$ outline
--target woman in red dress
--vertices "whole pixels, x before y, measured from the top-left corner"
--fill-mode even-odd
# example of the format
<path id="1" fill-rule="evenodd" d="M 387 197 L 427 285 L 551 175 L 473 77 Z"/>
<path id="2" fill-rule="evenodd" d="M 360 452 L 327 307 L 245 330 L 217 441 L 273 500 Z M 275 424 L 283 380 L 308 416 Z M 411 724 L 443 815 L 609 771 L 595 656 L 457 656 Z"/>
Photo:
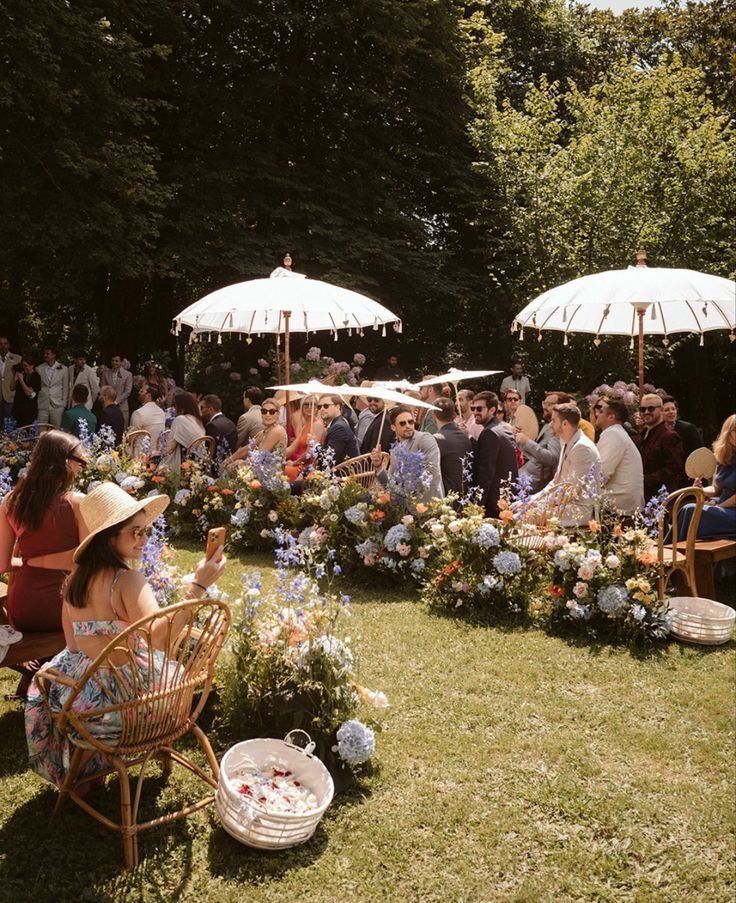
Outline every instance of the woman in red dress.
<path id="1" fill-rule="evenodd" d="M 35 445 L 27 473 L 0 504 L 0 573 L 10 571 L 13 552 L 22 559 L 22 566 L 14 572 L 7 599 L 8 613 L 14 626 L 23 633 L 60 631 L 62 606 L 61 588 L 66 575 L 73 567 L 72 554 L 87 531 L 78 510 L 83 495 L 70 490 L 75 478 L 86 462 L 86 452 L 76 436 L 53 430 L 41 435 Z M 33 669 L 25 669 L 16 695 L 24 697 Z"/>

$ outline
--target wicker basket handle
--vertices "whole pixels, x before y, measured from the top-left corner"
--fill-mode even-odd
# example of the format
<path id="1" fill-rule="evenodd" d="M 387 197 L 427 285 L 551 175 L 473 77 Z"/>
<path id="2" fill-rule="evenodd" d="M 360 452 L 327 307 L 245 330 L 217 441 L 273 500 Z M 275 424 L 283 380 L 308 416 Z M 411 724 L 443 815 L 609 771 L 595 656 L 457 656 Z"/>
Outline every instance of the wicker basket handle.
<path id="1" fill-rule="evenodd" d="M 300 750 L 304 754 L 308 756 L 312 754 L 317 744 L 312 740 L 310 735 L 306 731 L 299 729 L 293 729 L 284 736 L 284 742 L 296 749 Z M 291 739 L 293 734 L 300 734 L 307 738 L 307 744 L 303 747 L 298 745 Z"/>

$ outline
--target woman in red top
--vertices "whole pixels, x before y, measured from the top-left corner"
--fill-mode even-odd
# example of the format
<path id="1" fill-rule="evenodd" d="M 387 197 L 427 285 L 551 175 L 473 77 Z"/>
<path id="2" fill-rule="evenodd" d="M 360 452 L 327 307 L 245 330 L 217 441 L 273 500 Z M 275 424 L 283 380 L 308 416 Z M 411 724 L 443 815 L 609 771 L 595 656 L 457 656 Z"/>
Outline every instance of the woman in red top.
<path id="1" fill-rule="evenodd" d="M 87 532 L 79 512 L 79 503 L 83 496 L 70 490 L 74 480 L 86 461 L 86 452 L 76 436 L 53 430 L 41 435 L 35 445 L 27 473 L 6 497 L 0 507 L 0 573 L 9 571 L 14 550 L 22 559 L 22 566 L 14 573 L 7 599 L 8 612 L 13 625 L 23 633 L 60 631 L 62 606 L 61 588 L 67 573 L 72 570 L 74 550 Z M 16 695 L 24 696 L 30 676 L 27 668 Z"/>

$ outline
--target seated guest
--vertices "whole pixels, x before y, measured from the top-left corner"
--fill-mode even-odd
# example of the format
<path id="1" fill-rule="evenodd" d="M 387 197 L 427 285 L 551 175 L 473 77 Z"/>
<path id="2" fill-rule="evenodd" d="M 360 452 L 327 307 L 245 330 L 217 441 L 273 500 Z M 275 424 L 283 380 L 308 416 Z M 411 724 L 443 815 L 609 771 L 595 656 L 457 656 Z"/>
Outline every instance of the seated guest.
<path id="1" fill-rule="evenodd" d="M 498 517 L 499 513 L 498 502 L 500 497 L 501 483 L 506 480 L 516 480 L 518 475 L 516 448 L 512 438 L 510 425 L 499 421 L 496 414 L 501 405 L 495 393 L 486 390 L 475 395 L 470 407 L 474 414 L 477 423 L 483 426 L 483 430 L 477 440 L 474 461 L 474 482 L 482 491 L 482 501 L 487 517 Z"/>
<path id="2" fill-rule="evenodd" d="M 382 453 L 376 449 L 370 454 L 373 467 L 378 468 L 376 475 L 377 480 L 384 485 L 388 483 L 389 477 L 396 474 L 400 468 L 399 447 L 411 452 L 422 452 L 428 480 L 426 487 L 420 496 L 420 501 L 427 502 L 434 498 L 444 498 L 444 489 L 441 471 L 439 446 L 434 437 L 415 428 L 415 420 L 411 407 L 404 405 L 397 405 L 390 413 L 391 427 L 397 439 L 390 453 L 390 464 L 387 472 L 382 466 Z"/>
<path id="3" fill-rule="evenodd" d="M 174 407 L 176 414 L 170 430 L 168 442 L 159 466 L 178 471 L 181 467 L 182 455 L 192 443 L 206 435 L 201 418 L 198 404 L 190 393 L 181 391 L 174 394 Z"/>
<path id="4" fill-rule="evenodd" d="M 601 461 L 604 491 L 619 511 L 629 516 L 644 508 L 644 481 L 642 460 L 637 448 L 623 426 L 628 419 L 628 410 L 622 402 L 602 398 L 593 406 L 596 417 L 596 428 L 601 431 L 597 446 Z"/>
<path id="5" fill-rule="evenodd" d="M 645 502 L 653 497 L 663 484 L 670 494 L 683 486 L 684 456 L 681 437 L 673 430 L 669 429 L 663 418 L 663 401 L 659 394 L 647 394 L 641 399 L 639 412 L 643 426 L 634 439 L 642 458 L 644 473 L 644 486 Z"/>
<path id="6" fill-rule="evenodd" d="M 439 398 L 434 402 L 438 409 L 431 412 L 438 428 L 435 437 L 440 453 L 440 467 L 445 495 L 453 492 L 461 495 L 468 487 L 463 486 L 463 469 L 467 456 L 472 450 L 473 444 L 470 438 L 455 421 L 456 413 L 455 404 L 448 398 Z"/>
<path id="7" fill-rule="evenodd" d="M 114 483 L 102 483 L 83 498 L 80 508 L 88 533 L 73 554 L 77 566 L 65 585 L 62 618 L 66 647 L 49 664 L 73 683 L 80 680 L 109 641 L 136 621 L 160 610 L 153 590 L 136 564 L 141 560 L 152 522 L 164 511 L 170 499 L 159 494 L 136 502 Z M 128 653 L 139 665 L 133 669 L 128 661 L 118 665 L 116 677 L 106 685 L 104 671 L 97 671 L 99 679 L 88 681 L 71 705 L 77 712 L 116 705 L 116 690 L 126 679 L 142 693 L 152 694 L 167 676 L 161 671 L 166 660 L 156 652 L 177 638 L 188 615 L 181 611 L 170 620 L 162 618 L 154 622 L 151 632 L 152 649 L 140 636 Z M 75 746 L 61 733 L 50 715 L 59 713 L 74 693 L 73 684 L 55 682 L 50 685 L 48 705 L 34 682 L 29 693 L 25 717 L 31 769 L 59 787 L 63 784 Z M 201 560 L 185 593 L 190 600 L 201 598 L 220 575 L 226 563 L 220 546 L 209 560 Z M 84 723 L 91 734 L 110 743 L 120 736 L 122 725 L 120 713 L 110 711 Z M 81 778 L 104 770 L 110 764 L 91 750 L 86 752 Z"/>
<path id="8" fill-rule="evenodd" d="M 238 447 L 238 437 L 236 425 L 222 413 L 222 404 L 220 398 L 212 393 L 203 397 L 200 403 L 200 409 L 202 418 L 205 423 L 205 433 L 216 440 L 216 447 L 222 447 L 229 453 L 236 451 Z"/>
<path id="9" fill-rule="evenodd" d="M 243 406 L 246 412 L 240 416 L 237 422 L 237 430 L 239 447 L 248 446 L 250 442 L 263 428 L 263 424 L 261 416 L 261 405 L 264 396 L 262 390 L 255 386 L 248 386 L 243 395 Z"/>
<path id="10" fill-rule="evenodd" d="M 373 420 L 373 414 L 369 408 L 365 396 L 355 396 L 353 400 L 353 405 L 358 417 L 358 421 L 355 431 L 357 441 L 360 446 L 367 430 Z M 360 384 L 360 388 L 371 388 L 372 382 L 364 379 Z"/>
<path id="11" fill-rule="evenodd" d="M 535 441 L 531 439 L 519 429 L 515 428 L 515 441 L 522 452 L 525 460 L 519 472 L 526 475 L 531 482 L 530 487 L 531 492 L 538 492 L 550 481 L 556 470 L 559 462 L 560 450 L 560 442 L 552 428 L 551 419 L 554 406 L 558 403 L 558 396 L 553 393 L 547 394 L 542 403 L 543 425 Z"/>
<path id="12" fill-rule="evenodd" d="M 383 399 L 372 397 L 367 398 L 368 409 L 373 416 L 360 447 L 361 454 L 366 454 L 371 452 L 380 445 L 380 450 L 388 452 L 394 440 L 393 434 L 388 416 L 384 416 L 385 403 Z"/>
<path id="13" fill-rule="evenodd" d="M 297 480 L 304 470 L 315 463 L 312 453 L 313 449 L 323 441 L 325 430 L 321 419 L 317 415 L 317 399 L 313 396 L 307 396 L 301 402 L 301 428 L 297 437 L 286 449 L 285 456 L 286 460 L 284 471 L 291 483 Z"/>
<path id="14" fill-rule="evenodd" d="M 587 438 L 594 442 L 596 438 L 595 433 L 595 428 L 592 423 L 583 417 L 581 411 L 581 418 L 579 424 L 579 428 Z M 547 391 L 545 395 L 553 394 L 557 396 L 557 404 L 571 403 L 577 406 L 576 398 L 566 392 L 556 391 Z"/>
<path id="15" fill-rule="evenodd" d="M 262 403 L 260 411 L 264 426 L 253 438 L 249 444 L 242 446 L 228 458 L 224 462 L 223 466 L 227 466 L 246 459 L 252 449 L 259 451 L 271 452 L 276 455 L 283 456 L 287 445 L 287 436 L 286 429 L 279 423 L 280 405 L 272 398 L 268 398 Z"/>
<path id="16" fill-rule="evenodd" d="M 717 465 L 712 485 L 704 489 L 707 499 L 701 515 L 697 535 L 699 539 L 722 538 L 736 538 L 736 414 L 728 417 L 723 424 L 719 435 L 712 446 Z M 687 504 L 681 510 L 678 523 L 678 536 L 684 539 L 690 522 L 695 505 Z"/>
<path id="17" fill-rule="evenodd" d="M 98 422 L 97 429 L 98 433 L 104 425 L 108 427 L 114 432 L 116 445 L 120 445 L 125 428 L 124 416 L 117 403 L 116 404 L 117 393 L 116 389 L 110 386 L 104 386 L 100 391 L 99 399 L 102 406 L 102 410 Z"/>
<path id="18" fill-rule="evenodd" d="M 8 613 L 14 626 L 23 633 L 61 631 L 61 587 L 66 575 L 73 567 L 72 557 L 74 550 L 86 533 L 79 506 L 84 496 L 71 490 L 74 480 L 86 462 L 86 452 L 77 437 L 55 430 L 41 434 L 34 446 L 27 472 L 0 505 L 0 574 L 9 571 L 15 544 L 23 563 L 20 569 L 16 571 L 7 596 Z M 32 674 L 22 670 L 23 677 L 17 691 L 19 698 L 25 696 Z"/>
<path id="19" fill-rule="evenodd" d="M 512 427 L 515 426 L 515 418 L 516 412 L 521 404 L 521 394 L 515 389 L 508 389 L 503 395 L 502 399 L 505 412 L 505 419 Z"/>
<path id="20" fill-rule="evenodd" d="M 72 406 L 63 413 L 61 421 L 61 429 L 78 437 L 80 436 L 79 425 L 80 421 L 84 421 L 87 425 L 87 434 L 92 435 L 97 429 L 97 418 L 92 412 L 87 405 L 89 393 L 86 385 L 82 383 L 77 383 L 72 390 Z"/>
<path id="21" fill-rule="evenodd" d="M 343 401 L 338 394 L 322 395 L 319 400 L 318 409 L 325 428 L 325 435 L 322 444 L 323 450 L 328 448 L 332 450 L 332 464 L 337 465 L 348 459 L 358 456 L 359 450 L 355 434 L 342 414 Z"/>
<path id="22" fill-rule="evenodd" d="M 470 409 L 470 403 L 474 397 L 474 391 L 467 389 L 458 390 L 457 396 L 458 412 L 456 421 L 462 430 L 472 439 L 477 439 L 482 431 L 483 427 L 476 422 L 474 414 Z"/>
<path id="23" fill-rule="evenodd" d="M 161 390 L 159 386 L 147 383 L 143 383 L 139 390 L 139 398 L 142 405 L 131 414 L 130 424 L 131 430 L 144 430 L 149 432 L 151 437 L 151 453 L 155 456 L 159 451 L 159 439 L 165 428 L 165 422 L 166 416 L 159 403 L 161 399 Z"/>
<path id="24" fill-rule="evenodd" d="M 692 451 L 704 446 L 702 435 L 697 426 L 684 420 L 679 419 L 678 403 L 672 396 L 666 395 L 662 397 L 663 405 L 663 419 L 670 429 L 674 429 L 681 438 L 683 446 L 683 453 L 685 461 Z M 683 476 L 683 486 L 686 482 L 687 477 Z"/>
<path id="25" fill-rule="evenodd" d="M 41 377 L 36 370 L 34 362 L 28 356 L 23 355 L 20 368 L 15 374 L 15 392 L 12 404 L 12 417 L 18 427 L 31 425 L 38 420 L 38 395 L 41 389 Z"/>
<path id="26" fill-rule="evenodd" d="M 552 427 L 561 442 L 560 462 L 552 481 L 543 489 L 531 497 L 527 517 L 529 521 L 543 520 L 550 515 L 559 517 L 562 527 L 586 526 L 595 515 L 595 501 L 586 482 L 592 477 L 596 481 L 600 466 L 600 456 L 595 445 L 580 429 L 580 412 L 576 405 L 566 403 L 554 405 L 551 419 Z"/>

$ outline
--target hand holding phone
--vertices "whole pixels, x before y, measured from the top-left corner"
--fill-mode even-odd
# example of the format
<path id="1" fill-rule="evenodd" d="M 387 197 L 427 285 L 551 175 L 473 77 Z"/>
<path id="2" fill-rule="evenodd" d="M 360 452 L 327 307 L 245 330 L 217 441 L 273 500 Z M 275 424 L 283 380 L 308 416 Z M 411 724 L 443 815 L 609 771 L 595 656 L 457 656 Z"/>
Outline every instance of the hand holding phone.
<path id="1" fill-rule="evenodd" d="M 220 527 L 218 528 L 213 528 L 208 531 L 205 554 L 205 559 L 209 561 L 220 547 L 224 547 L 226 536 L 226 527 Z"/>

